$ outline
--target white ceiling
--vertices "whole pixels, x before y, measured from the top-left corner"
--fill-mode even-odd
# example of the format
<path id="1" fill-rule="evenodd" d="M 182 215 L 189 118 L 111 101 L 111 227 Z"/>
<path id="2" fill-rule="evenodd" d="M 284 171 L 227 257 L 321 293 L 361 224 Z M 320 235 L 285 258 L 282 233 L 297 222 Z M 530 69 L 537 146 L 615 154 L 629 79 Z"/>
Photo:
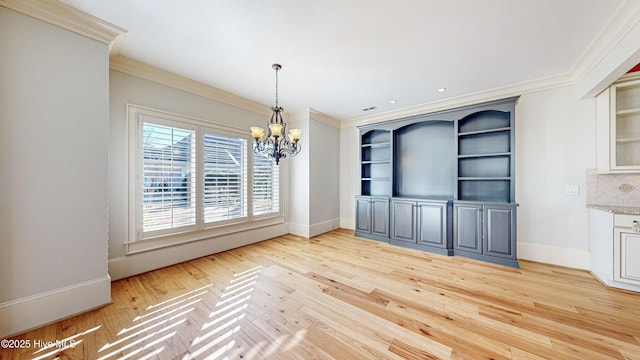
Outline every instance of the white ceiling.
<path id="1" fill-rule="evenodd" d="M 185 0 L 63 0 L 67 4 L 128 30 L 119 49 L 123 55 L 263 104 L 274 103 L 274 73 L 270 64 L 280 62 L 280 104 L 288 112 L 296 112 L 309 107 L 341 120 L 421 105 L 487 90 L 570 73 L 617 10 L 623 0 Z M 365 113 L 361 109 L 373 106 L 378 108 Z"/>

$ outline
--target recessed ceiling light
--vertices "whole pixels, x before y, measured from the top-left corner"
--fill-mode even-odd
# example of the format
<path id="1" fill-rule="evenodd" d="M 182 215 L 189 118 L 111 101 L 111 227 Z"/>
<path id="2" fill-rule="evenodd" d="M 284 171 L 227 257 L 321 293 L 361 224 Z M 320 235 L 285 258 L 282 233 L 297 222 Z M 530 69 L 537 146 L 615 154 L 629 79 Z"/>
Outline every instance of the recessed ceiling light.
<path id="1" fill-rule="evenodd" d="M 367 108 L 362 109 L 362 111 L 368 111 L 373 110 L 377 108 L 376 106 L 372 106 Z"/>
<path id="2" fill-rule="evenodd" d="M 397 103 L 397 100 L 390 100 L 389 102 L 390 104 L 394 104 Z"/>
<path id="3" fill-rule="evenodd" d="M 439 88 L 437 91 L 441 93 L 446 91 L 446 88 Z"/>

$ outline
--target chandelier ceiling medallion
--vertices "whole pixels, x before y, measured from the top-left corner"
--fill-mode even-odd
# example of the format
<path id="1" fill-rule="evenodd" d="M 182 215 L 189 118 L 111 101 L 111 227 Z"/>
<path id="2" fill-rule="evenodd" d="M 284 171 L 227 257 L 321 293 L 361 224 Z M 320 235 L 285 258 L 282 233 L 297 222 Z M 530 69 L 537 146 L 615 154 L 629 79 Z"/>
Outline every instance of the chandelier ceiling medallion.
<path id="1" fill-rule="evenodd" d="M 268 131 L 265 137 L 265 129 L 258 127 L 251 127 L 250 129 L 254 139 L 253 146 L 254 153 L 262 155 L 266 154 L 274 158 L 277 166 L 280 159 L 284 158 L 288 155 L 293 156 L 297 155 L 301 149 L 299 142 L 302 131 L 301 129 L 291 129 L 287 135 L 283 136 L 286 132 L 286 124 L 283 120 L 282 116 L 283 108 L 278 105 L 278 71 L 283 67 L 279 64 L 273 64 L 272 67 L 276 72 L 275 93 L 275 106 L 270 107 L 272 114 L 267 126 Z"/>

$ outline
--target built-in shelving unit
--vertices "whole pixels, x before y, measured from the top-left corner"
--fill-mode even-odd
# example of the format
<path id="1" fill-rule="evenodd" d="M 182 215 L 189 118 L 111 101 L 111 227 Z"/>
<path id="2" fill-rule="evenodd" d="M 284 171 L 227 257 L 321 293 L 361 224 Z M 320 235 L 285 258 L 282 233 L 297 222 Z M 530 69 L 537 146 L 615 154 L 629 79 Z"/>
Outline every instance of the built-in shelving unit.
<path id="1" fill-rule="evenodd" d="M 390 132 L 385 130 L 371 130 L 361 136 L 361 194 L 372 196 L 379 195 L 390 196 L 391 192 L 391 151 Z"/>
<path id="2" fill-rule="evenodd" d="M 514 118 L 516 97 L 498 101 L 385 122 L 361 127 L 360 161 L 361 171 L 361 194 L 356 197 L 356 235 L 401 246 L 424 250 L 444 255 L 459 255 L 514 267 L 518 266 L 516 255 L 516 216 L 514 166 Z"/>
<path id="3" fill-rule="evenodd" d="M 458 160 L 457 179 L 457 200 L 499 202 L 511 202 L 513 197 L 512 166 L 512 123 L 511 119 L 512 113 L 507 111 L 487 110 L 474 113 L 458 121 L 457 138 L 457 156 Z"/>

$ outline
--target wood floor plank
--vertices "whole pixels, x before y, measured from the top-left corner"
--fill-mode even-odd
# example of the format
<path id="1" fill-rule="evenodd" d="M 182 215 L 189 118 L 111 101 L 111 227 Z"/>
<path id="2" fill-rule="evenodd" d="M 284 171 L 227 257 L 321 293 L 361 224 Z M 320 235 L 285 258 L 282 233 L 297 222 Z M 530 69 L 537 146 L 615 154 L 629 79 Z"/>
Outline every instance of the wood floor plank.
<path id="1" fill-rule="evenodd" d="M 606 288 L 588 272 L 521 260 L 519 270 L 462 258 L 440 256 L 354 237 L 351 230 L 339 229 L 310 239 L 288 235 L 225 252 L 215 254 L 111 283 L 113 304 L 11 338 L 35 341 L 74 340 L 77 346 L 62 348 L 0 349 L 0 360 L 29 359 L 206 359 L 435 359 L 640 359 L 640 294 Z"/>

